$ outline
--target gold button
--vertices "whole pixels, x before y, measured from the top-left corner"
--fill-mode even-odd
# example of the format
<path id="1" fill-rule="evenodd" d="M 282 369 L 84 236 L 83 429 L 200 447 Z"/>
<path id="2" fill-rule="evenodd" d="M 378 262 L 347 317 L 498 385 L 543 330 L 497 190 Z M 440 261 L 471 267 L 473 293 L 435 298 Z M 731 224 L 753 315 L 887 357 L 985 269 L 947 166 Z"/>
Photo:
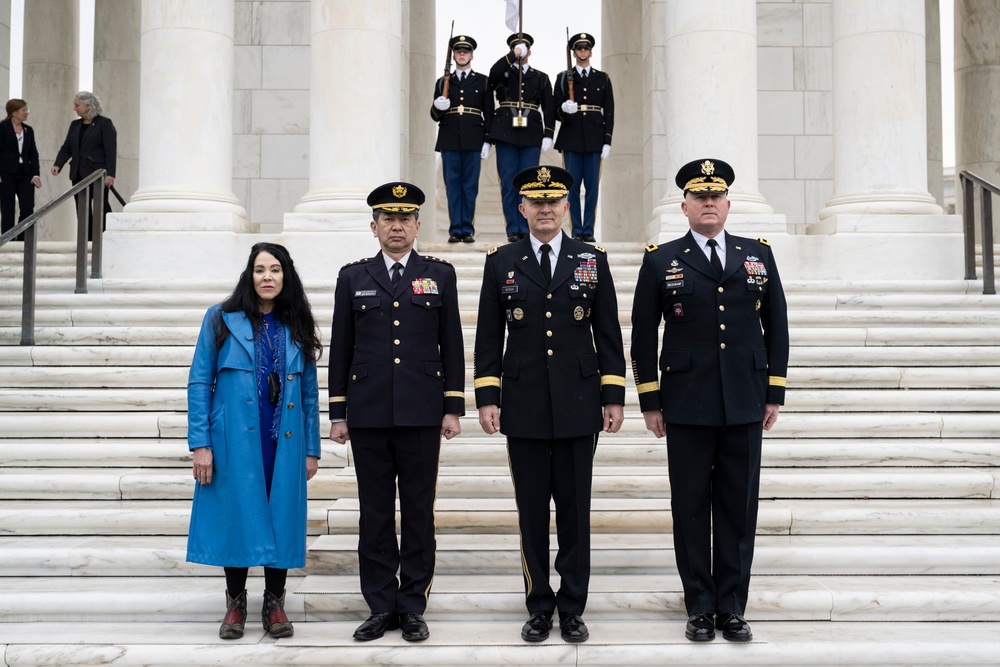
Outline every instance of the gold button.
<path id="1" fill-rule="evenodd" d="M 366 309 L 366 305 L 362 305 L 361 308 L 361 310 L 365 310 Z"/>
<path id="2" fill-rule="evenodd" d="M 546 318 L 551 318 L 552 316 L 551 312 L 546 312 Z"/>
<path id="3" fill-rule="evenodd" d="M 725 309 L 724 305 L 720 305 L 719 308 L 720 311 L 725 311 Z"/>
<path id="4" fill-rule="evenodd" d="M 288 405 L 288 409 L 294 409 L 295 404 L 293 403 L 295 402 L 290 402 Z"/>
<path id="5" fill-rule="evenodd" d="M 355 373 L 353 376 L 352 374 L 352 381 L 356 381 L 357 379 L 357 377 Z"/>
<path id="6" fill-rule="evenodd" d="M 724 350 L 725 348 L 726 350 L 726 345 L 727 344 L 724 343 L 720 344 L 720 349 Z"/>
<path id="7" fill-rule="evenodd" d="M 553 294 L 549 293 L 546 298 L 548 299 L 552 299 Z"/>
<path id="8" fill-rule="evenodd" d="M 400 325 L 400 321 L 398 320 L 394 320 L 393 324 L 395 325 L 393 326 L 398 326 Z"/>
<path id="9" fill-rule="evenodd" d="M 718 292 L 721 293 L 725 292 L 724 291 L 724 288 L 721 286 L 718 287 Z"/>
<path id="10" fill-rule="evenodd" d="M 289 381 L 293 380 L 293 376 L 292 374 L 288 374 L 286 378 Z"/>
<path id="11" fill-rule="evenodd" d="M 397 301 L 393 303 L 394 308 L 395 307 L 399 307 L 400 303 Z"/>
<path id="12" fill-rule="evenodd" d="M 677 292 L 675 289 L 672 293 L 672 295 L 676 295 L 677 293 Z"/>
<path id="13" fill-rule="evenodd" d="M 400 344 L 400 340 L 399 339 L 395 339 L 394 341 L 394 345 L 398 345 Z"/>
<path id="14" fill-rule="evenodd" d="M 428 308 L 431 305 L 429 301 L 424 303 Z"/>
<path id="15" fill-rule="evenodd" d="M 509 301 L 513 298 L 509 295 L 508 294 L 507 300 Z"/>
<path id="16" fill-rule="evenodd" d="M 726 326 L 727 325 L 723 324 L 721 325 L 720 326 L 720 330 L 724 331 L 726 330 Z"/>
<path id="17" fill-rule="evenodd" d="M 439 371 L 437 371 L 436 374 L 437 377 L 441 377 L 441 372 Z"/>
<path id="18" fill-rule="evenodd" d="M 670 368 L 668 365 L 665 370 L 666 372 L 670 372 Z"/>
<path id="19" fill-rule="evenodd" d="M 552 337 L 553 336 L 553 332 L 551 330 L 549 330 L 545 332 L 548 337 Z"/>
<path id="20" fill-rule="evenodd" d="M 395 358 L 394 361 L 395 364 L 400 364 L 401 362 L 399 358 Z"/>
<path id="21" fill-rule="evenodd" d="M 553 350 L 549 349 L 547 352 L 548 356 L 553 356 Z"/>
<path id="22" fill-rule="evenodd" d="M 588 297 L 587 293 L 584 293 L 583 296 L 583 298 L 588 298 Z"/>
<path id="23" fill-rule="evenodd" d="M 293 437 L 292 436 L 292 432 L 290 431 L 286 431 L 285 436 L 287 438 Z"/>

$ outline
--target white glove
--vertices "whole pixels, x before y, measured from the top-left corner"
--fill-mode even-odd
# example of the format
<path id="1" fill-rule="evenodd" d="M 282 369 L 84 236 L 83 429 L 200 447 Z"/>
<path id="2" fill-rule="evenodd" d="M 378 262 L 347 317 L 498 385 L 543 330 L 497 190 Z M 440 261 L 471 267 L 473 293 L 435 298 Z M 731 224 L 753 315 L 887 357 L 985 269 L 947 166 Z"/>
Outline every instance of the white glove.
<path id="1" fill-rule="evenodd" d="M 491 146 L 490 142 L 484 142 L 481 151 L 481 159 L 486 160 L 489 158 Z"/>
<path id="2" fill-rule="evenodd" d="M 569 114 L 575 114 L 578 110 L 578 103 L 571 100 L 567 100 L 562 103 L 561 108 L 564 113 Z"/>
<path id="3" fill-rule="evenodd" d="M 601 151 L 601 158 L 602 160 L 606 159 L 609 155 L 611 151 L 611 146 L 608 144 L 604 144 Z"/>
<path id="4" fill-rule="evenodd" d="M 451 104 L 450 99 L 443 96 L 439 96 L 434 100 L 433 104 L 435 108 L 439 110 L 444 111 L 450 108 Z"/>
<path id="5" fill-rule="evenodd" d="M 553 140 L 547 137 L 542 140 L 541 148 L 542 152 L 547 152 L 552 148 L 553 144 Z"/>
<path id="6" fill-rule="evenodd" d="M 513 50 L 517 58 L 522 58 L 526 56 L 528 52 L 528 48 L 526 44 L 519 42 L 514 46 Z"/>

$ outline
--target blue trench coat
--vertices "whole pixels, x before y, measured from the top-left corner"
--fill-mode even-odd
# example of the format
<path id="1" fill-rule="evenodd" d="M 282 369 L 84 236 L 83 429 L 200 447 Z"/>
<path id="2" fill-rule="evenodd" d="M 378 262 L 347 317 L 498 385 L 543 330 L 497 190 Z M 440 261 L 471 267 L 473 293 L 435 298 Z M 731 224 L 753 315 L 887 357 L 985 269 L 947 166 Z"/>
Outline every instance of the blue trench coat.
<path id="1" fill-rule="evenodd" d="M 306 456 L 320 457 L 317 372 L 314 360 L 305 359 L 301 349 L 286 336 L 286 363 L 277 450 L 269 503 L 267 498 L 261 452 L 252 324 L 243 312 L 221 314 L 230 334 L 217 350 L 213 325 L 221 306 L 217 305 L 208 310 L 202 324 L 188 380 L 188 448 L 213 447 L 214 467 L 212 482 L 207 486 L 196 484 L 188 538 L 187 561 L 235 568 L 263 565 L 275 568 L 296 568 L 305 566 L 307 501 Z"/>

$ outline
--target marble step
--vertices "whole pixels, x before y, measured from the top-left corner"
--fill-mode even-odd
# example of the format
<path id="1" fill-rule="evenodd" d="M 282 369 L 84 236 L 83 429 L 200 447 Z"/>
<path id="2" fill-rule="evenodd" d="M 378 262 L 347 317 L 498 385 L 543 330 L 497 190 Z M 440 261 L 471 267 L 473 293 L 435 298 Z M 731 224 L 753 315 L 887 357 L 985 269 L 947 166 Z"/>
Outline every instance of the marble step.
<path id="1" fill-rule="evenodd" d="M 480 620 L 440 620 L 432 609 L 426 613 L 432 636 L 417 647 L 404 641 L 396 631 L 375 642 L 360 643 L 351 639 L 357 620 L 333 622 L 303 621 L 295 617 L 295 636 L 278 640 L 268 639 L 257 624 L 248 624 L 244 639 L 225 641 L 217 638 L 218 622 L 78 622 L 71 624 L 51 622 L 0 623 L 0 647 L 9 666 L 114 664 L 120 667 L 225 665 L 230 664 L 289 666 L 423 665 L 445 667 L 530 665 L 544 667 L 619 665 L 660 667 L 671 665 L 724 667 L 729 666 L 875 665 L 882 667 L 925 665 L 995 665 L 1000 648 L 1000 623 L 983 622 L 962 626 L 947 622 L 903 622 L 757 621 L 752 615 L 754 642 L 737 646 L 719 639 L 707 645 L 696 645 L 684 639 L 684 620 L 671 613 L 651 621 L 587 619 L 592 638 L 584 644 L 572 645 L 560 641 L 557 633 L 544 644 L 529 645 L 519 639 L 522 618 L 484 623 Z"/>
<path id="2" fill-rule="evenodd" d="M 803 367 L 822 367 L 824 371 L 836 368 L 855 369 L 881 366 L 880 372 L 890 371 L 904 373 L 903 368 L 918 368 L 906 375 L 909 382 L 925 373 L 933 373 L 923 367 L 946 367 L 945 374 L 952 372 L 963 373 L 966 368 L 990 368 L 1000 366 L 1000 345 L 995 345 L 995 341 L 984 341 L 985 345 L 944 347 L 830 346 L 791 346 L 790 351 L 790 373 L 812 373 Z M 186 372 L 190 365 L 194 349 L 193 344 L 166 346 L 125 345 L 119 346 L 100 345 L 30 346 L 0 345 L 0 366 L 14 368 L 20 366 L 37 368 L 60 367 L 84 367 L 91 368 L 107 366 L 168 367 L 181 367 Z M 466 337 L 466 361 L 471 363 L 473 353 L 474 331 L 471 339 Z M 319 361 L 320 368 L 325 368 L 329 362 L 327 353 Z"/>
<path id="3" fill-rule="evenodd" d="M 757 535 L 931 535 L 976 534 L 1000 535 L 1000 501 L 983 499 L 958 500 L 952 499 L 761 499 Z M 436 534 L 461 533 L 517 533 L 516 507 L 512 498 L 439 498 L 435 505 Z M 592 501 L 591 521 L 592 533 L 669 533 L 672 529 L 669 498 L 601 498 Z M 359 507 L 357 498 L 341 498 L 329 506 L 328 534 L 357 534 Z"/>
<path id="4" fill-rule="evenodd" d="M 992 439 L 950 439 L 878 438 L 849 440 L 831 438 L 809 439 L 789 439 L 768 434 L 765 438 L 762 455 L 763 467 L 884 467 L 889 466 L 1000 467 L 1000 441 Z M 0 440 L 0 466 L 7 468 L 24 467 L 86 467 L 100 465 L 105 468 L 127 468 L 146 467 L 186 469 L 192 464 L 186 441 L 180 438 L 65 439 L 45 438 L 11 438 Z M 601 438 L 595 459 L 595 466 L 662 465 L 666 459 L 666 442 L 647 435 L 617 435 Z M 472 431 L 442 443 L 440 466 L 507 466 L 506 440 Z M 341 445 L 324 438 L 321 442 L 322 453 L 321 468 L 341 468 L 353 461 L 350 444 Z"/>
<path id="5" fill-rule="evenodd" d="M 939 575 L 1000 575 L 1000 541 L 994 535 L 946 536 L 763 536 L 756 538 L 752 571 L 757 575 L 886 575 L 890 574 Z M 445 534 L 437 537 L 435 575 L 487 574 L 518 570 L 521 562 L 519 539 L 516 534 L 489 534 L 481 535 Z M 591 541 L 591 563 L 593 574 L 677 573 L 671 534 L 595 534 Z M 309 546 L 309 575 L 358 575 L 357 537 L 350 535 L 327 535 L 318 537 Z M 10 569 L 0 567 L 0 575 L 17 576 L 18 561 L 11 556 Z M 7 559 L 8 547 L 0 540 L 0 557 Z M 552 535 L 550 558 L 555 559 L 557 541 Z"/>
<path id="6" fill-rule="evenodd" d="M 747 616 L 753 620 L 918 621 L 1000 621 L 1000 596 L 995 595 L 1000 576 L 831 576 L 756 576 L 751 584 Z M 0 579 L 6 594 L 0 598 L 0 622 L 197 621 L 217 623 L 222 613 L 223 578 L 220 573 L 213 577 L 7 577 Z M 488 575 L 436 575 L 427 613 L 428 620 L 467 620 L 473 618 L 521 620 L 526 616 L 521 578 L 516 567 L 508 573 Z M 658 620 L 684 617 L 680 580 L 672 574 L 602 575 L 592 575 L 586 615 L 587 620 Z M 289 577 L 286 610 L 292 621 L 359 621 L 369 613 L 359 591 L 357 576 L 309 575 L 303 579 Z M 252 595 L 248 607 L 259 609 L 261 581 L 251 580 Z"/>
<path id="7" fill-rule="evenodd" d="M 928 326 L 928 324 L 946 324 L 932 320 L 913 326 L 815 326 L 790 327 L 791 346 L 840 347 L 851 348 L 892 346 L 897 348 L 940 347 L 996 346 L 1000 338 L 1000 326 L 969 326 L 957 328 L 950 326 Z M 67 324 L 35 327 L 34 338 L 37 346 L 112 346 L 187 346 L 193 349 L 199 330 L 199 326 L 144 326 L 145 322 L 132 326 L 79 326 Z M 0 346 L 18 346 L 20 339 L 20 315 L 10 326 L 0 325 Z M 468 323 L 462 327 L 467 348 L 475 340 L 475 327 Z M 626 321 L 623 325 L 623 340 L 630 341 L 630 329 Z M 324 343 L 328 343 L 328 327 L 320 325 Z M 830 323 L 824 319 L 823 325 Z"/>
<path id="8" fill-rule="evenodd" d="M 806 389 L 956 389 L 968 390 L 1000 388 L 1000 366 L 981 366 L 971 367 L 826 367 L 814 366 L 789 368 L 787 375 L 788 385 L 795 391 Z M 99 388 L 135 388 L 149 390 L 187 389 L 189 366 L 104 366 L 82 365 L 78 366 L 7 366 L 0 377 L 0 389 L 58 387 L 62 389 Z M 475 385 L 471 361 L 473 353 L 471 349 L 467 353 L 465 380 L 467 388 Z M 326 363 L 320 362 L 319 383 L 321 394 L 327 390 Z M 634 388 L 630 382 L 626 389 L 633 402 L 638 403 Z"/>
<path id="9" fill-rule="evenodd" d="M 817 575 L 1000 575 L 1000 544 L 995 536 L 772 536 L 762 535 L 755 541 L 754 572 L 758 575 L 812 574 Z M 0 577 L 97 577 L 118 576 L 124 571 L 141 577 L 216 576 L 218 568 L 186 562 L 186 536 L 30 536 L 26 537 L 0 537 Z M 676 574 L 671 534 L 595 534 L 591 542 L 593 574 Z M 517 534 L 491 534 L 477 535 L 447 534 L 438 536 L 435 563 L 436 575 L 497 574 L 519 569 L 520 560 Z M 291 575 L 358 575 L 356 535 L 322 535 L 310 538 L 306 569 L 293 571 Z M 551 557 L 555 555 L 555 536 Z"/>
<path id="10" fill-rule="evenodd" d="M 1000 468 L 929 468 L 880 468 L 871 470 L 858 468 L 810 468 L 766 468 L 761 471 L 760 494 L 761 498 L 1000 498 Z M 592 483 L 592 497 L 653 499 L 670 497 L 670 487 L 665 464 L 628 467 L 604 466 L 594 467 Z M 450 466 L 439 469 L 436 498 L 507 498 L 513 493 L 507 467 L 470 467 Z M 63 478 L 59 470 L 43 469 L 33 473 L 27 470 L 23 473 L 34 480 L 28 486 L 37 484 L 55 497 L 76 498 L 90 490 L 77 489 L 68 478 L 65 483 L 47 482 Z M 357 480 L 352 467 L 331 472 L 333 480 L 312 483 L 316 490 L 335 498 L 357 497 Z M 19 484 L 0 478 L 0 497 L 25 498 L 28 491 Z M 145 481 L 151 487 L 159 486 L 160 476 L 148 475 Z M 107 472 L 108 483 L 118 477 L 116 472 Z M 123 492 L 127 483 L 124 478 L 121 483 Z M 141 480 L 128 479 L 138 486 Z"/>
<path id="11" fill-rule="evenodd" d="M 837 413 L 783 412 L 771 435 L 789 438 L 842 438 L 846 439 L 887 438 L 993 438 L 1000 430 L 1000 413 L 920 412 L 887 412 L 877 413 L 851 412 Z M 186 414 L 181 412 L 133 411 L 111 412 L 0 412 L 0 433 L 9 438 L 185 438 L 187 434 Z M 627 412 L 620 436 L 646 435 L 644 424 L 639 413 Z M 475 413 L 468 413 L 460 422 L 465 434 L 481 433 Z M 327 437 L 328 426 L 321 422 L 321 437 Z M 601 438 L 602 443 L 619 435 Z M 496 440 L 502 441 L 502 435 L 495 435 Z"/>

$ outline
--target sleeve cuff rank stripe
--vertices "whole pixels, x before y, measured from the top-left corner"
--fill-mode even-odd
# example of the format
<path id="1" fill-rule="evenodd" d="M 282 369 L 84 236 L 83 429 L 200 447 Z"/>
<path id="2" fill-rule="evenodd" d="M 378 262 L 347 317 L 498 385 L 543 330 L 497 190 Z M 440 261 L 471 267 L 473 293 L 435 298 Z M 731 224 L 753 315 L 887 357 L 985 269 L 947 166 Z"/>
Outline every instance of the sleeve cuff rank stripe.
<path id="1" fill-rule="evenodd" d="M 786 378 L 779 376 L 769 376 L 768 380 L 768 384 L 771 386 L 786 387 Z"/>
<path id="2" fill-rule="evenodd" d="M 500 387 L 501 385 L 499 376 L 487 376 L 485 377 L 475 379 L 474 386 L 477 389 L 487 387 Z"/>
<path id="3" fill-rule="evenodd" d="M 330 397 L 329 402 L 331 403 L 335 403 L 346 402 L 346 396 L 332 396 L 334 397 Z"/>
<path id="4" fill-rule="evenodd" d="M 658 381 L 654 381 L 645 383 L 637 384 L 637 390 L 640 394 L 658 391 L 659 389 Z"/>
<path id="5" fill-rule="evenodd" d="M 611 385 L 625 387 L 625 376 L 609 375 L 601 375 L 601 386 L 607 385 Z"/>
<path id="6" fill-rule="evenodd" d="M 443 394 L 445 398 L 460 398 L 464 399 L 464 392 L 460 391 L 447 391 Z"/>

